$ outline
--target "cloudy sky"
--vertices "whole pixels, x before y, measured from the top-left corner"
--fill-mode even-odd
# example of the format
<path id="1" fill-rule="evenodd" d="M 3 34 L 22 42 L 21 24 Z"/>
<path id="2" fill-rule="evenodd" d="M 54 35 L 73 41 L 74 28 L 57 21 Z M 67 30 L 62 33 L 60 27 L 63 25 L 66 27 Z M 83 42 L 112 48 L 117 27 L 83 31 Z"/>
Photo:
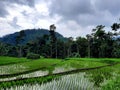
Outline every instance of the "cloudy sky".
<path id="1" fill-rule="evenodd" d="M 0 36 L 4 36 L 4 35 L 12 33 L 18 31 L 26 29 L 38 28 L 42 28 L 49 29 L 49 27 L 51 24 L 55 24 L 57 28 L 56 31 L 60 33 L 66 37 L 71 37 L 84 36 L 89 33 L 90 33 L 93 28 L 100 24 L 105 25 L 107 30 L 110 30 L 110 28 L 109 28 L 113 23 L 118 21 L 120 17 L 120 10 L 119 6 L 120 4 L 120 0 L 0 0 Z"/>

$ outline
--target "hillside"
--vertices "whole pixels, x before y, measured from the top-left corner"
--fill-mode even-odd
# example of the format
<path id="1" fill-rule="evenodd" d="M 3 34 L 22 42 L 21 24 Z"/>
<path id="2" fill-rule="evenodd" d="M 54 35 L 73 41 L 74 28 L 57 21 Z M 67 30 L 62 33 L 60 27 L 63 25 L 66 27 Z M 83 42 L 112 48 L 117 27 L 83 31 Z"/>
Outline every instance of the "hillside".
<path id="1" fill-rule="evenodd" d="M 26 37 L 25 35 L 24 40 L 22 43 L 22 44 L 26 44 L 27 42 L 34 41 L 36 38 L 41 37 L 44 35 L 49 35 L 49 30 L 45 29 L 29 29 L 25 30 Z M 7 35 L 1 38 L 0 39 L 1 42 L 9 44 L 15 45 L 16 41 L 15 40 L 16 36 L 20 35 L 19 34 L 19 32 L 15 32 L 15 33 Z M 58 39 L 64 39 L 64 37 L 60 34 L 56 32 L 56 35 Z"/>

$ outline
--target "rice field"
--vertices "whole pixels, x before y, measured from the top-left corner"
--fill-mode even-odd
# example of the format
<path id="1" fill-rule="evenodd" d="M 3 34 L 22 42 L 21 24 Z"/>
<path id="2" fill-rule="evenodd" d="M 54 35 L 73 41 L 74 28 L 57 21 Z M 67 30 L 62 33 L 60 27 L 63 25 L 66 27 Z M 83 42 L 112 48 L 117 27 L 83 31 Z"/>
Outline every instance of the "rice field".
<path id="1" fill-rule="evenodd" d="M 18 75 L 14 77 L 4 78 L 0 78 L 0 81 L 9 81 L 19 79 L 30 78 L 43 76 L 48 75 L 49 72 L 48 71 L 44 71 L 40 70 L 38 71 L 34 71 L 34 72 L 21 75 Z"/>
<path id="2" fill-rule="evenodd" d="M 0 66 L 0 75 L 9 74 L 22 72 L 27 70 L 27 66 L 24 66 L 20 64 L 19 65 L 15 64 L 12 65 Z"/>
<path id="3" fill-rule="evenodd" d="M 100 88 L 95 87 L 93 82 L 92 82 L 87 78 L 83 77 L 85 76 L 85 73 L 77 73 L 79 74 L 67 75 L 63 76 L 58 79 L 53 80 L 50 82 L 44 84 L 44 83 L 40 85 L 41 84 L 26 85 L 28 84 L 26 84 L 22 86 L 18 86 L 5 89 L 7 90 L 25 90 L 23 89 L 28 90 L 96 90 Z"/>
<path id="4" fill-rule="evenodd" d="M 0 63 L 2 63 L 0 67 L 0 90 L 120 90 L 120 66 L 119 59 L 100 59 L 102 60 L 93 58 L 89 59 L 90 58 L 71 58 L 66 60 L 58 59 L 49 59 L 43 58 L 45 59 L 32 60 L 28 60 L 24 58 L 24 61 L 21 61 L 20 63 L 16 61 L 15 62 L 11 61 L 13 62 L 8 61 L 6 64 L 6 61 L 0 59 L 1 60 Z M 66 75 L 58 74 L 62 72 L 64 72 L 80 69 L 89 68 L 95 67 L 108 65 L 109 64 L 116 64 L 114 65 L 92 70 L 86 70 L 77 72 L 72 74 L 66 73 Z M 7 76 L 3 77 L 5 76 L 3 75 L 9 75 Z M 3 61 L 4 62 L 4 66 L 3 63 Z"/>
<path id="5" fill-rule="evenodd" d="M 21 63 L 31 61 L 25 58 L 14 58 L 16 57 L 12 58 L 14 57 L 1 56 L 0 57 L 0 66 L 3 65 L 13 64 L 17 63 Z"/>

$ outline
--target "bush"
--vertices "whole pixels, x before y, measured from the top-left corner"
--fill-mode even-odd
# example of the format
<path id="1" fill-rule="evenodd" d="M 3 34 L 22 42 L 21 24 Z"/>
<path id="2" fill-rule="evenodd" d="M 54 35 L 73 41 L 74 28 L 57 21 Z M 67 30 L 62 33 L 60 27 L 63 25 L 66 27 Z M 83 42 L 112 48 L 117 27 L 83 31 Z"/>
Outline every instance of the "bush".
<path id="1" fill-rule="evenodd" d="M 40 58 L 46 58 L 44 56 L 40 56 Z"/>
<path id="2" fill-rule="evenodd" d="M 27 59 L 39 59 L 40 57 L 40 55 L 39 54 L 29 53 L 27 55 Z"/>
<path id="3" fill-rule="evenodd" d="M 81 57 L 79 53 L 74 52 L 74 54 L 73 52 L 71 56 L 75 58 L 80 58 Z"/>

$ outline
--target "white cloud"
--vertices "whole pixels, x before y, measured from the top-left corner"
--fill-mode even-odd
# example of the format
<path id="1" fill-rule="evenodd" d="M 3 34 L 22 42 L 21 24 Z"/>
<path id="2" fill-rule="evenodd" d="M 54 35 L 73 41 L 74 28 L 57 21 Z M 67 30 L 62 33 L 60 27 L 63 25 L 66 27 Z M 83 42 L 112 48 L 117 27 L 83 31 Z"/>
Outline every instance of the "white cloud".
<path id="1" fill-rule="evenodd" d="M 10 24 L 9 24 L 7 19 L 0 18 L 0 36 L 3 36 L 7 34 L 10 34 L 17 31 L 16 30 L 15 28 L 10 26 Z"/>
<path id="2" fill-rule="evenodd" d="M 84 36 L 84 37 L 89 33 L 91 33 L 92 29 L 94 26 L 91 26 L 83 27 L 74 21 L 67 21 L 69 22 L 59 24 L 58 27 L 57 31 L 66 37 L 74 37 L 75 38 L 80 36 Z"/>
<path id="3" fill-rule="evenodd" d="M 7 12 L 10 14 L 4 15 L 7 17 L 1 17 L 0 20 L 0 36 L 2 36 L 8 34 L 24 29 L 38 28 L 42 28 L 49 29 L 49 27 L 51 24 L 55 24 L 57 28 L 56 31 L 67 37 L 71 37 L 69 36 L 75 37 L 80 36 L 84 36 L 89 33 L 91 33 L 91 30 L 98 25 L 101 24 L 105 25 L 108 31 L 108 27 L 110 27 L 114 21 L 115 22 L 118 18 L 120 14 L 118 9 L 118 12 L 116 9 L 115 13 L 116 11 L 118 15 L 112 14 L 112 10 L 115 10 L 116 8 L 114 2 L 113 4 L 115 9 L 111 9 L 113 8 L 109 5 L 105 6 L 107 4 L 105 4 L 103 5 L 101 1 L 99 0 L 98 1 L 94 0 L 85 0 L 87 1 L 81 0 L 75 0 L 74 2 L 71 0 L 48 0 L 34 0 L 34 3 L 29 3 L 25 0 L 22 0 L 25 2 L 17 1 L 15 0 L 16 3 L 12 3 L 15 1 L 13 0 L 11 4 L 10 1 L 8 6 L 8 1 L 6 2 L 4 0 L 4 3 L 5 3 L 7 3 L 2 6 L 0 10 L 2 10 Z M 7 13 L 0 13 L 2 16 Z M 104 0 L 108 3 L 109 0 Z M 3 4 L 3 1 L 0 1 L 1 2 Z M 102 5 L 105 7 L 102 8 Z"/>

